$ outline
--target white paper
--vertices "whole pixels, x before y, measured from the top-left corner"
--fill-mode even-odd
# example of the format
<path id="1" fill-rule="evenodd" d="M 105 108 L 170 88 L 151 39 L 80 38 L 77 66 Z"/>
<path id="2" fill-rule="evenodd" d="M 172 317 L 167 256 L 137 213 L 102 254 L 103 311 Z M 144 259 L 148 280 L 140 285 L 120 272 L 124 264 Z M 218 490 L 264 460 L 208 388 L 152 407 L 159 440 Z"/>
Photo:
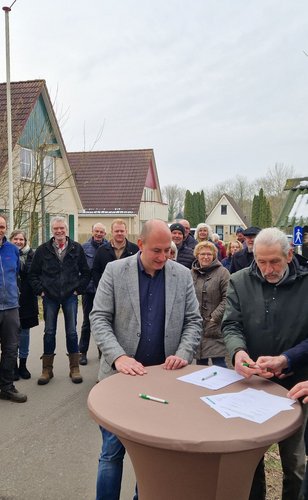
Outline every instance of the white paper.
<path id="1" fill-rule="evenodd" d="M 189 374 L 178 378 L 178 380 L 196 385 L 210 389 L 217 390 L 224 387 L 243 379 L 244 377 L 238 374 L 233 370 L 213 365 L 213 366 L 202 369 L 198 371 L 193 372 Z"/>
<path id="2" fill-rule="evenodd" d="M 249 388 L 239 392 L 206 396 L 200 398 L 203 401 L 216 411 L 226 418 L 232 418 L 239 417 L 258 423 L 262 423 L 279 413 L 280 411 L 291 410 L 293 409 L 294 400 L 270 394 L 262 390 L 258 390 Z"/>

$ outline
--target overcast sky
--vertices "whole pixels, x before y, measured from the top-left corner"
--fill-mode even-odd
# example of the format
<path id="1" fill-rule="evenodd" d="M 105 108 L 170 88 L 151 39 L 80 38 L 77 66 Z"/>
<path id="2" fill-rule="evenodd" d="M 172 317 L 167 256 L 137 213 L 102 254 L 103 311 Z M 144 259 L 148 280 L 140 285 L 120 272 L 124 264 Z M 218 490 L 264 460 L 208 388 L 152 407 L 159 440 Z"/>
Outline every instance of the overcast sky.
<path id="1" fill-rule="evenodd" d="M 174 183 L 194 191 L 240 175 L 252 180 L 265 174 L 266 170 L 277 162 L 293 166 L 299 175 L 308 175 L 308 56 L 308 0 L 129 0 L 128 0 L 17 0 L 10 14 L 11 54 L 11 81 L 45 79 L 58 116 L 67 151 L 91 150 L 102 127 L 102 137 L 94 146 L 95 150 L 154 148 L 161 186 Z M 1 81 L 5 81 L 4 11 L 1 13 Z M 1 7 L 12 4 L 13 0 L 0 0 Z"/>

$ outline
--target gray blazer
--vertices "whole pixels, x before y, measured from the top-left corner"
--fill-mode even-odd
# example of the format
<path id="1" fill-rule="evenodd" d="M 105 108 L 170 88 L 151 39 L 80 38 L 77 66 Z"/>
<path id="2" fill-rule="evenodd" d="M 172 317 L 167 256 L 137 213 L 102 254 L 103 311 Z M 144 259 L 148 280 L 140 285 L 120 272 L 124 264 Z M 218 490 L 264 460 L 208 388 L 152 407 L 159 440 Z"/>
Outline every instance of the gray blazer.
<path id="1" fill-rule="evenodd" d="M 137 350 L 141 331 L 137 253 L 136 255 L 112 262 L 107 265 L 99 283 L 90 317 L 92 334 L 102 353 L 99 374 L 100 380 L 116 372 L 112 365 L 117 358 L 122 355 L 134 356 Z M 166 299 L 165 316 L 165 356 L 176 355 L 191 363 L 200 339 L 202 327 L 202 322 L 190 270 L 173 261 L 168 260 L 165 265 L 165 295 Z"/>

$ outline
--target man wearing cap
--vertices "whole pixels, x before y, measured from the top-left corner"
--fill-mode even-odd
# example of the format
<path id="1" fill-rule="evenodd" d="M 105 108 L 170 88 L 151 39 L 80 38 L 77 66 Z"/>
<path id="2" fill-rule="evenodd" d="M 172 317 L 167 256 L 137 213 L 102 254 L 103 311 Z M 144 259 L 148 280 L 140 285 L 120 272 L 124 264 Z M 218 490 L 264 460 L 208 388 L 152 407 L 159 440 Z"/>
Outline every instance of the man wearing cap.
<path id="1" fill-rule="evenodd" d="M 177 262 L 181 264 L 190 269 L 195 258 L 193 254 L 193 250 L 184 244 L 185 230 L 184 226 L 179 223 L 173 223 L 170 227 L 172 241 L 175 243 L 178 251 L 177 258 Z"/>
<path id="2" fill-rule="evenodd" d="M 231 274 L 235 272 L 250 266 L 254 258 L 253 253 L 253 249 L 254 241 L 257 235 L 260 231 L 260 228 L 251 226 L 244 230 L 243 234 L 245 238 L 246 247 L 242 250 L 234 254 L 232 258 L 230 269 Z"/>

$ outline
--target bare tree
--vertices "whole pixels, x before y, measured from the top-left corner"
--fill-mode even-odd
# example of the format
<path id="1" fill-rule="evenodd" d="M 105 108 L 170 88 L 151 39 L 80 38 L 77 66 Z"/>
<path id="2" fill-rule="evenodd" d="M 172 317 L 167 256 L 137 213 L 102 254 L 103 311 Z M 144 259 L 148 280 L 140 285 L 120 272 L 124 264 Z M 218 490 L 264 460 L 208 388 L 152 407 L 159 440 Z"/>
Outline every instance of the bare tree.
<path id="1" fill-rule="evenodd" d="M 73 174 L 63 171 L 59 172 L 56 159 L 60 156 L 59 147 L 56 142 L 51 124 L 45 116 L 43 121 L 40 113 L 34 110 L 31 119 L 31 125 L 22 140 L 22 146 L 15 145 L 13 157 L 14 209 L 14 228 L 22 228 L 27 230 L 30 243 L 32 245 L 41 225 L 43 234 L 46 220 L 45 214 L 54 212 L 54 207 L 60 195 L 62 189 L 68 189 L 66 182 Z M 5 210 L 8 205 L 8 183 L 7 165 L 0 174 L 1 192 L 1 203 Z M 3 152 L 7 151 L 6 134 L 0 134 L 0 147 Z M 5 116 L 3 121 L 0 125 L 0 131 L 5 129 Z M 22 103 L 14 110 L 17 117 Z"/>
<path id="2" fill-rule="evenodd" d="M 168 204 L 168 220 L 169 222 L 173 221 L 177 213 L 183 212 L 184 202 L 186 189 L 175 185 L 166 185 L 162 190 L 162 194 L 164 202 Z"/>
<path id="3" fill-rule="evenodd" d="M 257 179 L 255 184 L 256 186 L 256 192 L 261 188 L 263 188 L 265 194 L 270 204 L 272 215 L 273 223 L 275 223 L 281 211 L 285 201 L 287 194 L 284 190 L 285 185 L 288 178 L 296 177 L 295 170 L 293 166 L 285 165 L 282 163 L 276 163 L 273 167 L 269 167 L 267 171 L 265 176 Z"/>

